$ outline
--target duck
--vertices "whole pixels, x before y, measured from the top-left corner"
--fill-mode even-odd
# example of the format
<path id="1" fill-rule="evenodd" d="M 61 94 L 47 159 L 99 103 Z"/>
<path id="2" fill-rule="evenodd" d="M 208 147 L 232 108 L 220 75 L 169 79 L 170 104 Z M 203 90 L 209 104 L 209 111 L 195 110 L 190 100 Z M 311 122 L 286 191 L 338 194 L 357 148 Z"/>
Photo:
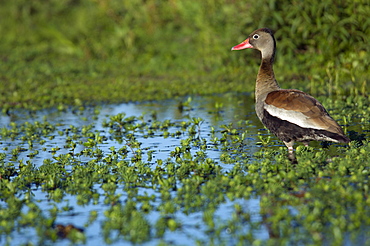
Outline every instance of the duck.
<path id="1" fill-rule="evenodd" d="M 302 91 L 294 89 L 283 89 L 279 86 L 274 74 L 273 65 L 275 57 L 276 47 L 276 42 L 272 30 L 266 28 L 262 28 L 254 31 L 241 43 L 231 48 L 231 50 L 241 50 L 250 48 L 259 50 L 261 54 L 261 62 L 257 76 L 255 88 L 255 110 L 258 117 L 265 127 L 279 139 L 283 142 L 288 149 L 289 154 L 294 153 L 294 142 L 301 142 L 307 147 L 310 141 L 328 141 L 340 143 L 349 143 L 350 139 L 344 134 L 343 130 L 333 118 L 329 114 L 322 104 L 316 99 L 310 95 Z"/>

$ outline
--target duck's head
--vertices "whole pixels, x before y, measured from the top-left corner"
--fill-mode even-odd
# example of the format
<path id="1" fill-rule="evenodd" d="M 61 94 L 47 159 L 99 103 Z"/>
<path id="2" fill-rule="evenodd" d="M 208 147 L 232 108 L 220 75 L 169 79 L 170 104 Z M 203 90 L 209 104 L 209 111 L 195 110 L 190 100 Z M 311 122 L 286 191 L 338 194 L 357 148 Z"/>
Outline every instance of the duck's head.
<path id="1" fill-rule="evenodd" d="M 231 48 L 233 49 L 230 50 L 240 50 L 244 49 L 251 48 L 259 50 L 262 54 L 262 58 L 267 58 L 269 55 L 270 57 L 274 55 L 275 51 L 276 44 L 275 39 L 271 30 L 267 28 L 262 28 L 257 30 L 256 30 L 250 34 L 248 38 L 241 43 Z"/>

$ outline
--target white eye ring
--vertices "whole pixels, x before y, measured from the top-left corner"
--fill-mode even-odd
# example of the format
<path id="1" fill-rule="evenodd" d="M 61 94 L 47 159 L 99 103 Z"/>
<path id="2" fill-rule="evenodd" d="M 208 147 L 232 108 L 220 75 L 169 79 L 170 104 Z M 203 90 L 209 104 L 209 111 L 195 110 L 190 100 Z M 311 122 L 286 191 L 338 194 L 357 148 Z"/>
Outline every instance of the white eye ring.
<path id="1" fill-rule="evenodd" d="M 254 34 L 253 37 L 253 39 L 258 39 L 260 36 L 258 34 Z"/>

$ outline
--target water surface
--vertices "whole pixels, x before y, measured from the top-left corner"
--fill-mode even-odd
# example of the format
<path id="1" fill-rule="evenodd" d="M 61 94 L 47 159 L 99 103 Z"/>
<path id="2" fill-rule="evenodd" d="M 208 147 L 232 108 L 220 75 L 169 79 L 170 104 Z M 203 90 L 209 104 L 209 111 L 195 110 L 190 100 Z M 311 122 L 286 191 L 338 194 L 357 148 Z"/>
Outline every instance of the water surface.
<path id="1" fill-rule="evenodd" d="M 109 133 L 109 128 L 103 125 L 112 116 L 123 113 L 128 117 L 134 116 L 146 122 L 160 121 L 183 122 L 198 118 L 201 122 L 197 128 L 197 133 L 195 137 L 207 142 L 206 158 L 212 159 L 222 168 L 222 172 L 227 173 L 233 169 L 235 163 L 224 162 L 222 156 L 226 150 L 210 143 L 216 138 L 222 138 L 226 126 L 236 130 L 237 135 L 246 134 L 242 144 L 238 143 L 233 146 L 232 140 L 225 154 L 231 154 L 235 149 L 245 154 L 247 161 L 259 160 L 253 155 L 261 149 L 259 134 L 268 136 L 268 132 L 264 129 L 254 113 L 254 103 L 251 94 L 235 94 L 231 93 L 201 97 L 193 97 L 155 102 L 129 103 L 110 105 L 104 105 L 94 108 L 88 108 L 84 110 L 69 110 L 62 112 L 50 110 L 41 111 L 31 115 L 18 112 L 9 116 L 1 116 L 0 123 L 3 127 L 13 124 L 21 125 L 27 122 L 41 122 L 46 121 L 56 126 L 56 130 L 47 137 L 42 137 L 47 142 L 43 144 L 35 144 L 30 148 L 29 143 L 21 138 L 2 140 L 0 146 L 6 155 L 5 162 L 13 164 L 17 169 L 20 162 L 26 163 L 31 162 L 37 167 L 43 165 L 45 159 L 54 159 L 71 152 L 70 148 L 66 147 L 67 129 L 74 127 L 78 130 L 91 125 L 91 131 L 107 138 L 97 146 L 105 156 L 112 152 L 112 147 L 117 150 L 128 144 L 126 140 L 118 141 Z M 75 195 L 66 194 L 60 202 L 56 202 L 49 198 L 48 192 L 37 186 L 32 187 L 32 199 L 45 213 L 54 207 L 64 211 L 59 214 L 54 224 L 72 224 L 79 228 L 84 228 L 86 239 L 86 245 L 102 245 L 107 243 L 102 234 L 102 228 L 105 218 L 104 213 L 109 207 L 104 201 L 105 193 L 100 184 L 96 184 L 92 187 L 97 193 L 101 194 L 99 200 L 80 206 Z M 194 211 L 190 213 L 184 213 L 181 209 L 171 216 L 181 223 L 181 227 L 173 231 L 167 231 L 162 238 L 151 237 L 144 245 L 151 245 L 163 242 L 179 245 L 193 245 L 197 243 L 207 243 L 211 240 L 217 243 L 212 233 L 208 230 L 203 217 L 203 211 Z M 172 153 L 177 146 L 181 146 L 181 141 L 189 137 L 186 132 L 180 135 L 170 135 L 180 130 L 179 127 L 168 127 L 168 136 L 157 132 L 148 137 L 147 132 L 136 132 L 136 141 L 141 142 L 140 149 L 145 150 L 142 158 L 154 170 L 159 160 L 174 160 Z M 240 205 L 244 211 L 250 213 L 252 223 L 262 223 L 262 218 L 260 214 L 260 196 L 247 199 L 227 199 L 218 205 L 214 215 L 214 221 L 221 225 L 226 224 L 235 214 L 235 206 Z M 30 243 L 36 244 L 40 243 L 33 228 L 24 227 L 21 231 L 15 231 L 10 234 L 10 245 L 16 245 Z M 253 228 L 246 224 L 240 233 L 253 231 L 254 237 L 264 241 L 270 237 L 269 228 L 264 226 Z M 159 206 L 161 194 L 149 187 L 136 187 L 139 195 L 156 197 L 152 203 L 153 207 Z M 154 208 L 145 217 L 155 229 L 156 222 L 164 215 Z M 226 225 L 221 234 L 222 242 L 232 246 L 239 241 L 231 236 Z M 119 202 L 123 204 L 129 199 L 123 185 L 118 185 Z M 110 245 L 132 245 L 130 241 L 121 238 L 112 241 Z M 87 225 L 91 211 L 95 211 L 98 215 L 95 221 Z M 23 150 L 16 158 L 9 153 L 20 146 Z M 268 146 L 277 148 L 283 145 L 274 138 Z M 80 155 L 79 162 L 86 163 L 90 161 L 92 157 Z M 81 152 L 87 147 L 83 145 L 77 145 L 73 153 Z M 191 154 L 195 157 L 200 149 L 192 145 Z M 65 245 L 67 239 L 59 239 L 53 245 Z M 6 235 L 1 235 L 0 242 L 7 242 Z M 135 154 L 129 151 L 127 159 L 133 158 Z M 0 201 L 0 207 L 7 207 L 6 203 Z M 31 155 L 37 150 L 37 155 Z M 19 194 L 20 198 L 26 194 Z"/>

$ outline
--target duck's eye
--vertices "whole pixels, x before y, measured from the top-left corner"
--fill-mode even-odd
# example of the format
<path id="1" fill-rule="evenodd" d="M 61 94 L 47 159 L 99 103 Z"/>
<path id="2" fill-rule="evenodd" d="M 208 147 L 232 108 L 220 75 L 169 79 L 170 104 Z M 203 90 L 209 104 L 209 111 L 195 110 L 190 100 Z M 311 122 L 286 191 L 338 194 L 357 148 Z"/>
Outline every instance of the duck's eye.
<path id="1" fill-rule="evenodd" d="M 258 34 L 254 34 L 253 37 L 253 39 L 258 39 L 260 36 Z"/>

